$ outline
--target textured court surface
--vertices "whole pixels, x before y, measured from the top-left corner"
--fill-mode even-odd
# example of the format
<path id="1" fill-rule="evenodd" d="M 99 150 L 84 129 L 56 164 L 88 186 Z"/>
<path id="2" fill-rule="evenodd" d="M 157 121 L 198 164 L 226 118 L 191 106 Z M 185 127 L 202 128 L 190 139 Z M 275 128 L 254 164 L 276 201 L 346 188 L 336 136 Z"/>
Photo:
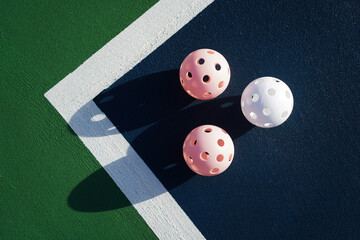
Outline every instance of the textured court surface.
<path id="1" fill-rule="evenodd" d="M 0 239 L 157 239 L 154 234 L 107 174 L 78 138 L 68 127 L 66 123 L 43 95 L 52 87 L 151 7 L 157 1 L 104 1 L 100 2 L 70 1 L 65 2 L 59 1 L 15 1 L 0 1 L 0 183 Z"/>
<path id="2" fill-rule="evenodd" d="M 243 2 L 233 1 L 216 1 L 133 69 L 95 99 L 98 106 L 125 137 L 193 221 L 206 238 L 215 239 L 253 238 L 258 239 L 301 238 L 314 239 L 359 239 L 360 193 L 359 183 L 360 162 L 359 94 L 360 86 L 358 79 L 360 55 L 359 47 L 360 33 L 359 26 L 360 6 L 356 1 L 340 3 L 330 1 L 326 3 L 280 2 L 270 4 L 262 1 Z M 261 129 L 250 126 L 241 114 L 240 101 L 241 92 L 249 82 L 258 77 L 271 75 L 284 80 L 292 89 L 295 102 L 293 113 L 286 123 L 275 129 Z M 181 152 L 182 142 L 190 130 L 201 124 L 213 124 L 224 128 L 233 137 L 236 149 L 234 162 L 224 174 L 211 178 L 195 176 L 184 163 Z M 232 75 L 230 85 L 224 94 L 211 101 L 195 101 L 184 93 L 178 80 L 178 68 L 187 54 L 196 49 L 205 47 L 217 50 L 226 57 L 230 65 Z"/>
<path id="3" fill-rule="evenodd" d="M 187 25 L 108 89 L 94 99 L 97 105 L 106 114 L 168 190 L 205 237 L 211 239 L 360 239 L 360 166 L 359 162 L 360 142 L 359 116 L 360 4 L 356 1 L 316 3 L 306 3 L 299 1 L 269 3 L 264 1 L 239 2 L 217 0 Z M 153 5 L 157 1 L 73 2 L 68 4 L 17 0 L 0 3 L 0 158 L 2 162 L 0 169 L 0 239 L 155 239 L 155 235 L 108 175 L 45 98 L 43 94 L 76 68 Z M 295 102 L 293 114 L 284 125 L 274 129 L 256 129 L 246 122 L 240 111 L 240 94 L 251 80 L 264 75 L 275 76 L 285 81 L 293 91 Z M 184 138 L 192 128 L 206 123 L 218 125 L 228 131 L 234 140 L 236 151 L 233 164 L 223 175 L 211 178 L 196 176 L 187 168 L 182 159 L 181 148 Z M 232 75 L 231 82 L 225 93 L 218 98 L 207 102 L 194 100 L 185 94 L 178 80 L 178 69 L 183 59 L 189 52 L 202 47 L 212 48 L 222 53 L 230 64 Z M 86 137 L 99 137 L 112 132 L 108 131 L 95 136 L 82 134 Z M 144 196 L 139 202 L 149 200 Z"/>

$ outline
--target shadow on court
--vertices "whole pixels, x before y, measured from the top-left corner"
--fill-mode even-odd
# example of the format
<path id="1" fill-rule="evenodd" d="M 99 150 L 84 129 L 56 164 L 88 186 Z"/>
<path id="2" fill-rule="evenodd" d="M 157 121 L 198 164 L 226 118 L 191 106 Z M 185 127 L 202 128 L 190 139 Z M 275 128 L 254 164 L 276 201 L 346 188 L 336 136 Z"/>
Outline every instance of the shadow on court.
<path id="1" fill-rule="evenodd" d="M 92 101 L 76 113 L 69 124 L 76 127 L 78 136 L 99 137 L 119 133 L 113 127 L 113 123 L 151 170 L 170 192 L 179 205 L 207 239 L 342 239 L 360 239 L 359 222 L 360 211 L 359 164 L 360 141 L 359 118 L 360 87 L 358 79 L 360 66 L 359 37 L 359 1 L 294 1 L 290 3 L 283 1 L 215 1 L 145 59 L 95 99 L 101 111 L 92 110 Z M 252 129 L 251 134 L 242 135 L 251 128 L 243 118 L 239 104 L 239 95 L 250 81 L 263 76 L 275 76 L 285 81 L 293 92 L 295 100 L 294 112 L 285 124 L 274 129 Z M 193 175 L 181 158 L 182 143 L 188 131 L 202 124 L 213 124 L 224 128 L 235 141 L 235 158 L 230 168 L 219 176 L 208 178 Z M 179 67 L 183 58 L 190 52 L 203 47 L 208 47 L 217 50 L 225 56 L 231 67 L 231 80 L 228 89 L 219 98 L 208 101 L 197 101 L 188 96 L 181 87 L 178 78 L 178 70 L 162 71 Z M 122 181 L 123 161 L 132 160 L 130 151 L 127 158 L 118 160 L 97 171 L 79 183 L 69 195 L 69 206 L 79 211 L 94 212 L 121 208 L 129 204 L 106 172 L 117 173 L 117 183 L 141 187 L 133 181 Z M 147 200 L 164 192 L 164 188 L 139 194 L 134 189 L 135 203 Z M 111 122 L 99 116 L 102 110 Z"/>
<path id="2" fill-rule="evenodd" d="M 82 181 L 72 190 L 67 200 L 68 204 L 72 209 L 83 212 L 95 212 L 111 210 L 128 206 L 132 205 L 116 185 L 104 168 L 100 168 Z"/>
<path id="3" fill-rule="evenodd" d="M 84 117 L 84 114 L 87 110 L 86 105 L 75 114 L 70 121 L 70 125 L 80 123 L 89 127 L 97 129 L 96 133 L 85 128 L 81 128 L 77 133 L 79 136 L 94 137 L 104 136 L 113 134 L 126 132 L 146 126 L 180 110 L 195 100 L 186 94 L 185 95 L 178 79 L 178 70 L 170 70 L 145 76 L 132 80 L 130 80 L 116 87 L 112 86 L 101 93 L 94 100 L 101 109 L 117 128 L 116 130 L 102 120 Z"/>
<path id="4" fill-rule="evenodd" d="M 178 69 L 154 74 L 136 79 L 106 90 L 94 100 L 111 122 L 105 120 L 107 119 L 95 118 L 99 113 L 89 113 L 87 104 L 75 114 L 69 123 L 88 127 L 80 127 L 78 132 L 79 136 L 94 137 L 99 137 L 119 132 L 123 134 L 126 139 L 137 153 L 165 187 L 168 191 L 175 188 L 195 175 L 187 166 L 182 156 L 182 148 L 183 142 L 189 132 L 200 125 L 209 124 L 220 126 L 229 133 L 232 138 L 236 139 L 250 130 L 252 126 L 242 115 L 240 105 L 240 96 L 219 98 L 209 101 L 201 101 L 197 104 L 189 106 L 194 99 L 187 95 L 178 82 Z M 85 179 L 74 188 L 68 199 L 69 206 L 76 210 L 89 212 L 109 210 L 126 206 L 131 203 L 124 200 L 121 192 L 109 197 L 113 191 L 118 192 L 112 187 L 106 187 L 109 177 L 105 170 L 100 169 Z M 104 167 L 109 171 L 115 171 L 119 167 L 119 173 L 124 166 L 121 159 Z M 138 197 L 135 203 L 144 201 L 154 197 L 154 193 L 148 195 L 144 194 Z M 164 190 L 155 191 L 155 196 L 162 194 Z M 88 131 L 89 127 L 97 129 L 96 131 Z M 112 128 L 111 121 L 116 128 Z M 114 201 L 117 197 L 120 201 Z"/>

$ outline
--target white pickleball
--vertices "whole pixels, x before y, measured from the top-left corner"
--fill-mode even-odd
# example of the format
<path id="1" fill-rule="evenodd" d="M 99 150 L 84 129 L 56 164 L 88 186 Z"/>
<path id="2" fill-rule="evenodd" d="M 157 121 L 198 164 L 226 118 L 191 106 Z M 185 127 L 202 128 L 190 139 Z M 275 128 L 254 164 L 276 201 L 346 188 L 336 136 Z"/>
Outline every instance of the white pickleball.
<path id="1" fill-rule="evenodd" d="M 275 127 L 280 125 L 286 121 L 290 115 L 293 109 L 294 102 L 292 93 L 289 87 L 282 81 L 273 77 L 263 77 L 253 80 L 244 90 L 241 99 L 241 105 L 242 111 L 247 120 L 258 127 L 267 128 Z"/>

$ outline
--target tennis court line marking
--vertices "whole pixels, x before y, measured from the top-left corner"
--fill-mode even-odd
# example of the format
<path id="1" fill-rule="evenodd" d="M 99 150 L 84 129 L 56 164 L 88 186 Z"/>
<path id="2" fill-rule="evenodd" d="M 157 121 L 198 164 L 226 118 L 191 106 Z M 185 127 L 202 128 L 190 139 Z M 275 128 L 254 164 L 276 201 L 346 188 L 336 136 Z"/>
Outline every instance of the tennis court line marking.
<path id="1" fill-rule="evenodd" d="M 159 239 L 204 239 L 204 237 L 185 213 L 122 135 L 115 129 L 116 135 L 113 130 L 111 135 L 104 135 L 102 129 L 106 127 L 115 128 L 112 123 L 96 105 L 92 100 L 97 95 L 112 84 L 135 66 L 180 29 L 215 0 L 183 0 L 179 1 L 161 0 L 89 58 L 73 72 L 68 75 L 45 94 L 45 96 L 67 122 L 85 145 L 100 163 L 143 218 Z M 99 127 L 97 128 L 90 124 L 88 120 L 95 116 L 103 116 L 103 120 L 99 122 Z M 86 137 L 79 134 L 87 132 L 89 136 L 101 136 L 99 137 Z"/>

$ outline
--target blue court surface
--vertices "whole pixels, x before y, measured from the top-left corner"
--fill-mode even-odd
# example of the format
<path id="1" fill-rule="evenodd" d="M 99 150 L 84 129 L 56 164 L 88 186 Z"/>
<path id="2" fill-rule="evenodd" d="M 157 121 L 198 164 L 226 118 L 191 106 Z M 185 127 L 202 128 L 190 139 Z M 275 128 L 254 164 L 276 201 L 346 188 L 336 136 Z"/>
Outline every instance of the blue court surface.
<path id="1" fill-rule="evenodd" d="M 107 116 L 137 152 L 207 239 L 360 239 L 360 26 L 360 3 L 356 1 L 275 1 L 219 1 L 212 4 L 165 43 L 109 88 L 95 98 L 96 104 Z M 284 81 L 291 88 L 294 98 L 294 108 L 292 114 L 284 124 L 276 128 L 264 129 L 252 126 L 242 115 L 240 104 L 241 93 L 252 80 L 264 76 L 274 76 Z M 186 165 L 182 155 L 182 144 L 187 134 L 194 128 L 204 124 L 215 124 L 227 131 L 235 142 L 235 157 L 229 169 L 219 176 L 205 177 L 194 174 Z M 217 98 L 209 101 L 196 100 L 187 95 L 180 85 L 178 73 L 181 62 L 190 52 L 202 48 L 211 48 L 223 54 L 228 61 L 231 69 L 231 79 L 227 90 Z"/>

